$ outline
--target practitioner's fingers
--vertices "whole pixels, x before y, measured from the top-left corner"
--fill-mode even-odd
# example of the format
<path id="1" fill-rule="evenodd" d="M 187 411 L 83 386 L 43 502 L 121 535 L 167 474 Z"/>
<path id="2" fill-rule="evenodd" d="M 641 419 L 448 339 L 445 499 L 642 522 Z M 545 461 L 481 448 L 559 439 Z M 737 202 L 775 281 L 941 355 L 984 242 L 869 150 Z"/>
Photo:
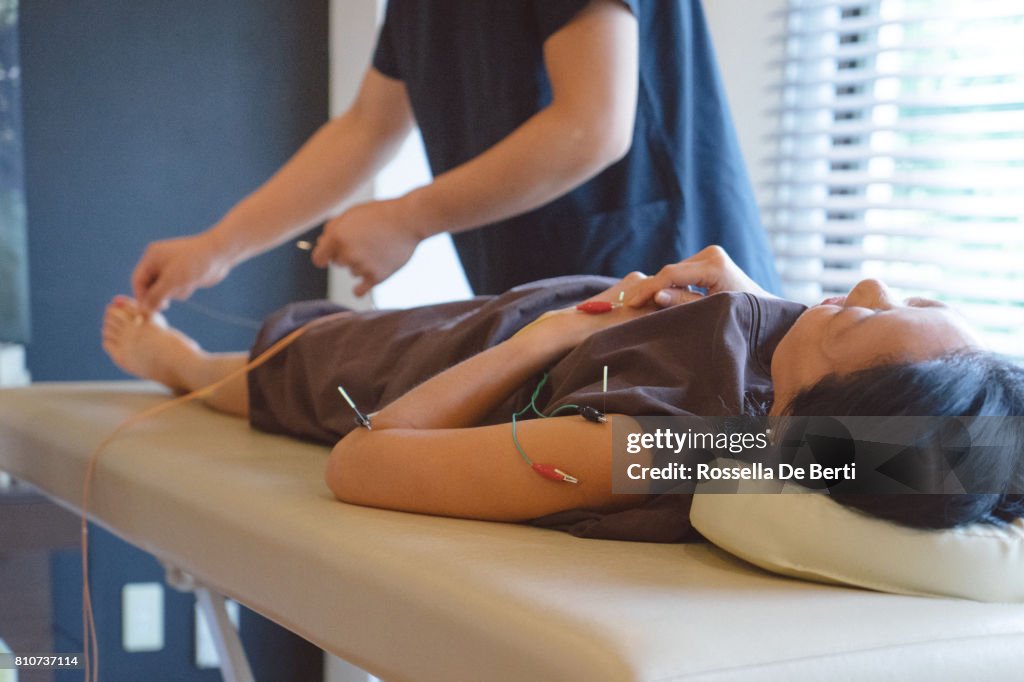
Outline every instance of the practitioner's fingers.
<path id="1" fill-rule="evenodd" d="M 313 254 L 314 263 L 323 267 L 329 262 L 348 268 L 357 279 L 361 280 L 354 289 L 357 296 L 365 295 L 372 287 L 388 278 L 409 260 L 421 240 L 397 208 L 394 201 L 373 201 L 353 207 L 327 223 L 319 239 Z"/>
<path id="2" fill-rule="evenodd" d="M 344 219 L 348 212 L 328 221 L 317 238 L 311 254 L 312 262 L 318 267 L 324 268 L 331 264 L 343 267 L 351 267 L 351 255 L 343 238 Z"/>
<path id="3" fill-rule="evenodd" d="M 134 297 L 143 313 L 148 315 L 166 308 L 170 297 L 186 298 L 194 288 L 190 281 L 190 274 L 182 265 L 182 260 L 192 260 L 191 254 L 182 252 L 181 240 L 165 240 L 148 246 L 131 276 L 131 283 Z"/>
<path id="4" fill-rule="evenodd" d="M 326 267 L 333 259 L 334 244 L 327 234 L 322 233 L 316 242 L 311 254 L 311 261 L 318 267 L 322 268 Z"/>
<path id="5" fill-rule="evenodd" d="M 145 314 L 150 314 L 165 309 L 168 305 L 168 300 L 170 292 L 170 287 L 166 276 L 159 276 L 138 299 Z"/>
<path id="6" fill-rule="evenodd" d="M 159 278 L 161 267 L 156 261 L 152 254 L 151 249 L 148 248 L 142 259 L 135 268 L 131 276 L 131 285 L 134 297 L 138 300 L 142 301 L 146 301 L 151 294 L 152 288 Z"/>
<path id="7" fill-rule="evenodd" d="M 353 289 L 353 294 L 357 297 L 361 297 L 370 291 L 379 281 L 369 269 L 356 265 L 348 254 L 348 250 L 343 242 L 336 237 L 333 230 L 329 231 L 325 229 L 318 239 L 311 254 L 312 262 L 319 267 L 326 267 L 332 263 L 341 267 L 346 267 L 357 282 Z"/>
<path id="8" fill-rule="evenodd" d="M 164 271 L 145 294 L 143 298 L 138 299 L 138 308 L 143 315 L 148 316 L 158 313 L 168 308 L 171 299 L 184 300 L 190 297 L 197 287 L 190 282 L 178 283 L 168 273 Z"/>
<path id="9" fill-rule="evenodd" d="M 132 288 L 140 310 L 148 316 L 166 308 L 170 299 L 185 300 L 199 287 L 213 286 L 225 278 L 233 265 L 231 257 L 223 253 L 226 247 L 207 231 L 199 234 L 154 242 L 148 246 L 132 275 Z"/>
<path id="10" fill-rule="evenodd" d="M 166 309 L 171 298 L 182 300 L 189 297 L 193 293 L 195 286 L 188 282 L 178 283 L 179 278 L 174 275 L 173 266 L 169 265 L 151 266 L 139 264 L 146 269 L 136 271 L 137 276 L 133 274 L 132 285 L 138 310 L 144 315 L 148 316 Z"/>
<path id="11" fill-rule="evenodd" d="M 155 273 L 152 267 L 149 263 L 142 261 L 134 268 L 130 279 L 133 295 L 137 298 L 141 297 L 155 279 Z"/>
<path id="12" fill-rule="evenodd" d="M 360 278 L 359 281 L 353 289 L 353 293 L 357 298 L 368 294 L 377 283 L 379 283 L 376 279 L 368 275 L 355 275 Z"/>

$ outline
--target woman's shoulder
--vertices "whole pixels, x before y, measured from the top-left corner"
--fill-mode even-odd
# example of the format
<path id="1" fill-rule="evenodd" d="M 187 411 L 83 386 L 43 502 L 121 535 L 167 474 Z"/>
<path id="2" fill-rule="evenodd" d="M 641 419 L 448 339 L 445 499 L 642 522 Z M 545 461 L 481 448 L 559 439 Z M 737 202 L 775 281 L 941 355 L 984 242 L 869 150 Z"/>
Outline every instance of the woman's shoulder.
<path id="1" fill-rule="evenodd" d="M 770 295 L 760 295 L 747 292 L 720 292 L 709 295 L 702 299 L 686 305 L 699 307 L 693 309 L 705 308 L 723 313 L 728 313 L 763 328 L 781 326 L 788 329 L 807 308 L 806 305 L 790 300 Z"/>

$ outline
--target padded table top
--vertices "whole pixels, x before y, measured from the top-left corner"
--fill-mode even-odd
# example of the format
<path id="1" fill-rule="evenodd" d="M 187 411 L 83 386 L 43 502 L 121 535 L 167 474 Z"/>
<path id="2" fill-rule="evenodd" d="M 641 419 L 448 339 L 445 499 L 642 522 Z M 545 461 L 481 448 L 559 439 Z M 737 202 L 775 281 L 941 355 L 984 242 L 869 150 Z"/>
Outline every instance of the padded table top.
<path id="1" fill-rule="evenodd" d="M 1024 606 L 889 595 L 775 577 L 706 545 L 658 545 L 577 539 L 557 532 L 512 525 L 437 518 L 357 507 L 333 500 L 322 479 L 328 449 L 252 431 L 242 422 L 190 403 L 138 425 L 113 442 L 100 461 L 92 494 L 91 517 L 114 533 L 343 658 L 387 680 L 886 680 L 1020 679 L 1024 632 Z M 97 443 L 125 418 L 168 397 L 149 383 L 42 384 L 0 391 L 0 467 L 74 509 L 79 502 L 86 458 Z"/>

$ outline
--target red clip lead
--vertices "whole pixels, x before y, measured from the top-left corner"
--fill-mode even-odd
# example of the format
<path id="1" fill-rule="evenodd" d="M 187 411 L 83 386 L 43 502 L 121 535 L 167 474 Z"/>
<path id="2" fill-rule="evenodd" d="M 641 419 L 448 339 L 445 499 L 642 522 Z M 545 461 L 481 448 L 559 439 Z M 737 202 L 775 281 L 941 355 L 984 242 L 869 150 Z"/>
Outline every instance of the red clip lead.
<path id="1" fill-rule="evenodd" d="M 545 478 L 556 481 L 577 484 L 579 479 L 549 464 L 533 463 L 532 469 Z"/>
<path id="2" fill-rule="evenodd" d="M 607 313 L 616 308 L 621 307 L 622 303 L 614 303 L 606 301 L 587 301 L 577 305 L 575 310 L 590 314 L 602 314 Z"/>

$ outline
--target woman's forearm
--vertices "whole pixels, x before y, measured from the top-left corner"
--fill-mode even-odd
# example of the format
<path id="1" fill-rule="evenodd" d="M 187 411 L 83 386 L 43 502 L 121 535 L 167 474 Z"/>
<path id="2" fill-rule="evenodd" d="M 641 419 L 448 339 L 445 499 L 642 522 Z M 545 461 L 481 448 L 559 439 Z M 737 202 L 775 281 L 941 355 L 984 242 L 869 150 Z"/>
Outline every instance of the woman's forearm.
<path id="1" fill-rule="evenodd" d="M 623 306 L 604 314 L 590 315 L 571 308 L 548 312 L 523 328 L 513 337 L 447 370 L 418 386 L 374 415 L 373 430 L 394 428 L 413 429 L 448 429 L 475 426 L 509 395 L 532 377 L 581 343 L 593 333 L 647 314 L 652 308 L 634 308 Z M 638 273 L 632 273 L 593 299 L 611 303 L 627 296 L 644 276 Z"/>
<path id="2" fill-rule="evenodd" d="M 372 416 L 372 430 L 355 429 L 335 445 L 325 473 L 327 484 L 339 499 L 358 504 L 425 513 L 496 520 L 521 520 L 576 507 L 596 509 L 637 502 L 617 500 L 610 492 L 610 425 L 567 418 L 539 419 L 524 423 L 519 435 L 538 463 L 560 465 L 579 477 L 579 485 L 564 486 L 541 480 L 522 460 L 511 442 L 508 425 L 475 426 L 514 390 L 592 334 L 649 312 L 624 306 L 596 316 L 569 309 L 549 312 L 508 340 L 437 375 Z M 639 276 L 629 276 L 594 299 L 611 302 L 624 295 Z"/>
<path id="3" fill-rule="evenodd" d="M 572 345 L 558 334 L 557 324 L 549 324 L 547 330 L 543 321 L 531 329 L 452 367 L 418 386 L 373 415 L 372 424 L 374 431 L 393 428 L 414 429 L 462 428 L 476 425 L 511 393 L 570 349 Z"/>

